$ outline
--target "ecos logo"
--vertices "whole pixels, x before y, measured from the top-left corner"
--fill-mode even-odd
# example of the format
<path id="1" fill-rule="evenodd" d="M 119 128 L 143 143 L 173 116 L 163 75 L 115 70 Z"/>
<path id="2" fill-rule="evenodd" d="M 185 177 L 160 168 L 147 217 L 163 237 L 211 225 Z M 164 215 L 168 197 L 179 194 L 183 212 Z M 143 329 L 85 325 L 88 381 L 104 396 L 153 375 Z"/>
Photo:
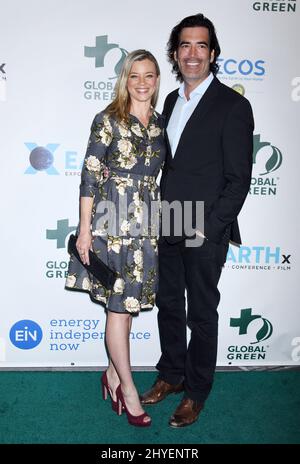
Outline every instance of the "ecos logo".
<path id="1" fill-rule="evenodd" d="M 109 43 L 107 35 L 102 36 L 97 36 L 95 46 L 84 46 L 84 55 L 85 57 L 94 59 L 95 68 L 103 68 L 103 77 L 101 81 L 91 80 L 84 81 L 84 98 L 90 100 L 96 100 L 111 101 L 114 97 L 114 85 L 113 81 L 117 78 L 121 70 L 124 61 L 128 53 L 129 52 L 115 43 Z M 94 77 L 98 76 L 98 72 Z"/>
<path id="2" fill-rule="evenodd" d="M 265 61 L 260 59 L 254 61 L 249 59 L 244 59 L 224 58 L 220 57 L 217 60 L 219 67 L 218 75 L 221 79 L 234 80 L 262 80 L 266 73 L 265 66 Z"/>
<path id="3" fill-rule="evenodd" d="M 252 315 L 252 308 L 247 308 L 240 311 L 240 317 L 236 318 L 230 318 L 230 327 L 239 329 L 238 336 L 247 336 L 253 341 L 246 341 L 246 343 L 242 345 L 229 345 L 227 351 L 227 359 L 231 361 L 229 363 L 230 365 L 232 360 L 241 361 L 265 360 L 268 346 L 264 345 L 257 345 L 260 343 L 270 338 L 273 332 L 273 326 L 269 320 L 260 315 Z"/>
<path id="4" fill-rule="evenodd" d="M 24 173 L 29 175 L 33 175 L 42 172 L 46 173 L 48 175 L 59 175 L 60 171 L 55 164 L 58 157 L 61 166 L 63 162 L 63 168 L 66 176 L 80 175 L 83 161 L 83 157 L 79 160 L 78 152 L 69 150 L 59 150 L 58 154 L 56 153 L 61 144 L 55 143 L 49 143 L 44 146 L 39 146 L 34 142 L 26 142 L 25 145 L 29 151 L 29 164 Z"/>
<path id="5" fill-rule="evenodd" d="M 39 345 L 42 339 L 43 335 L 41 327 L 35 322 L 31 320 L 20 320 L 12 326 L 9 334 L 11 343 L 18 348 L 25 350 L 32 349 Z"/>
<path id="6" fill-rule="evenodd" d="M 283 158 L 281 150 L 267 141 L 261 141 L 261 134 L 256 134 L 253 138 L 253 158 L 254 172 L 255 176 L 252 177 L 249 193 L 253 195 L 270 196 L 275 196 L 277 192 L 279 177 L 272 176 L 272 173 L 278 170 L 282 163 Z"/>
<path id="7" fill-rule="evenodd" d="M 291 254 L 282 251 L 281 247 L 261 246 L 242 246 L 238 247 L 229 245 L 225 267 L 237 270 L 264 271 L 291 271 Z"/>
<path id="8" fill-rule="evenodd" d="M 46 229 L 46 239 L 56 242 L 56 249 L 62 249 L 65 251 L 67 238 L 70 233 L 76 230 L 76 226 L 69 226 L 69 219 L 62 219 L 57 221 L 56 229 Z M 67 277 L 68 261 L 68 255 L 66 251 L 63 260 L 57 260 L 56 258 L 48 259 L 46 263 L 45 270 L 45 274 L 46 278 L 50 278 L 63 279 Z"/>

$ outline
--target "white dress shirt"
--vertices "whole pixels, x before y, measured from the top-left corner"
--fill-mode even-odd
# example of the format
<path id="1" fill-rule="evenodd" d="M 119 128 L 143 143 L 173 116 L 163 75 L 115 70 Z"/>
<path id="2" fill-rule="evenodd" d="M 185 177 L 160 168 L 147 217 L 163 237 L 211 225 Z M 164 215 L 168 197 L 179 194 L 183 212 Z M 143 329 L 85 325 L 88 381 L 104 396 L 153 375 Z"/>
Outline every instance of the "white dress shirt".
<path id="1" fill-rule="evenodd" d="M 167 132 L 171 148 L 172 156 L 174 157 L 180 138 L 185 126 L 205 92 L 209 86 L 213 79 L 213 75 L 211 72 L 206 79 L 202 82 L 191 92 L 189 101 L 187 100 L 184 92 L 184 83 L 182 83 L 178 91 L 178 97 L 171 116 L 167 128 Z"/>

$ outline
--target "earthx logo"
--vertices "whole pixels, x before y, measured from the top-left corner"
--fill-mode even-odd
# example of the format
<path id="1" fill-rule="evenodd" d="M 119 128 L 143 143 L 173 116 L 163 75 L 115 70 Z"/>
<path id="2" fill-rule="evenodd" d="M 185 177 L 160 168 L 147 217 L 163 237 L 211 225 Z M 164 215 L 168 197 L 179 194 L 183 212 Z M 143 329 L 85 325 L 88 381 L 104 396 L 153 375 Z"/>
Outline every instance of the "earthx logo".
<path id="1" fill-rule="evenodd" d="M 28 149 L 30 151 L 29 160 L 30 165 L 26 168 L 25 174 L 35 174 L 40 171 L 44 171 L 50 175 L 58 175 L 59 173 L 53 164 L 54 162 L 54 154 L 55 150 L 59 147 L 59 144 L 54 143 L 50 143 L 45 146 L 39 146 L 33 142 L 26 142 L 25 145 Z"/>
<path id="2" fill-rule="evenodd" d="M 107 35 L 97 36 L 95 40 L 95 46 L 84 46 L 84 56 L 87 58 L 94 58 L 94 67 L 103 69 L 101 81 L 91 79 L 84 82 L 84 98 L 88 100 L 101 100 L 109 102 L 114 98 L 114 81 L 118 76 L 121 70 L 124 61 L 128 53 L 127 50 L 119 46 L 119 44 L 113 43 L 109 43 Z M 98 71 L 96 77 L 98 80 Z"/>
<path id="3" fill-rule="evenodd" d="M 260 245 L 246 246 L 242 245 L 238 247 L 236 246 L 230 245 L 228 250 L 225 267 L 230 269 L 242 271 L 246 270 L 253 271 L 290 271 L 292 268 L 292 254 L 284 250 L 279 246 L 264 246 Z"/>
<path id="4" fill-rule="evenodd" d="M 34 142 L 25 142 L 25 145 L 29 151 L 29 163 L 24 173 L 25 174 L 33 175 L 39 172 L 43 172 L 49 175 L 60 175 L 63 169 L 65 176 L 80 176 L 83 162 L 83 156 L 76 151 L 72 150 L 65 150 L 60 143 L 48 143 L 43 146 L 41 146 Z M 56 167 L 58 163 L 60 167 Z"/>

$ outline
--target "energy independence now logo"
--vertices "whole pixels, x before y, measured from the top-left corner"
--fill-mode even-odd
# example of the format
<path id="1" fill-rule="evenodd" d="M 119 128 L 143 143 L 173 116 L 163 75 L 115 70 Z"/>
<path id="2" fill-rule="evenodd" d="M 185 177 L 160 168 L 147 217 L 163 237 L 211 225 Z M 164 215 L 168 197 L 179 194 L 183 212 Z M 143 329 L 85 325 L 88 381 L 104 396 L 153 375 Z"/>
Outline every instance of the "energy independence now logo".
<path id="1" fill-rule="evenodd" d="M 67 276 L 68 264 L 68 260 L 69 256 L 67 252 L 66 247 L 67 239 L 68 235 L 76 230 L 76 226 L 69 226 L 69 220 L 67 219 L 57 220 L 57 225 L 56 229 L 46 229 L 46 239 L 51 240 L 56 242 L 56 249 L 61 249 L 65 252 L 64 255 L 64 259 L 60 260 L 56 259 L 48 259 L 45 266 L 45 277 L 52 279 L 65 279 Z"/>
<path id="2" fill-rule="evenodd" d="M 0 61 L 0 101 L 6 101 L 6 82 L 7 80 L 6 73 L 5 69 L 6 63 L 1 63 Z"/>
<path id="3" fill-rule="evenodd" d="M 49 351 L 53 352 L 62 351 L 78 351 L 86 345 L 86 343 L 98 343 L 105 340 L 105 332 L 102 326 L 102 321 L 95 319 L 73 319 L 51 319 L 49 325 L 49 331 L 48 335 L 49 343 Z M 135 332 L 131 331 L 129 334 L 130 341 L 134 341 L 137 343 L 146 343 L 151 342 L 152 333 L 148 331 L 139 331 Z"/>
<path id="4" fill-rule="evenodd" d="M 119 46 L 119 44 L 113 43 L 109 43 L 107 35 L 97 36 L 95 46 L 84 46 L 84 56 L 87 58 L 93 58 L 94 62 L 95 68 L 104 68 L 102 73 L 103 77 L 101 81 L 93 80 L 88 80 L 84 82 L 84 98 L 90 100 L 100 100 L 110 102 L 114 97 L 114 85 L 112 81 L 117 78 L 121 70 L 124 61 L 128 53 L 127 50 Z M 98 73 L 94 76 L 98 78 Z"/>
<path id="5" fill-rule="evenodd" d="M 282 252 L 281 247 L 261 246 L 236 246 L 230 245 L 228 250 L 225 267 L 230 269 L 242 271 L 242 270 L 259 271 L 291 271 L 291 254 L 285 253 Z"/>
<path id="6" fill-rule="evenodd" d="M 227 359 L 230 360 L 229 365 L 234 360 L 239 362 L 244 361 L 264 360 L 266 356 L 268 346 L 264 345 L 257 345 L 260 343 L 270 338 L 273 332 L 273 327 L 270 321 L 260 315 L 252 315 L 252 308 L 241 309 L 239 318 L 230 318 L 230 327 L 239 329 L 238 336 L 246 336 L 250 332 L 252 340 L 242 345 L 230 345 L 227 349 Z M 253 341 L 254 335 L 257 340 Z"/>
<path id="7" fill-rule="evenodd" d="M 272 176 L 272 173 L 279 169 L 282 163 L 283 158 L 282 153 L 279 148 L 266 141 L 261 141 L 261 134 L 256 134 L 253 138 L 253 155 L 254 175 L 251 180 L 251 185 L 249 193 L 253 195 L 268 196 L 275 196 L 277 192 L 279 177 Z"/>
<path id="8" fill-rule="evenodd" d="M 20 320 L 11 327 L 9 335 L 11 343 L 16 347 L 23 350 L 27 350 L 35 348 L 39 345 L 43 337 L 43 333 L 41 327 L 35 321 L 29 320 Z"/>
<path id="9" fill-rule="evenodd" d="M 292 13 L 296 12 L 296 5 L 297 0 L 265 0 L 263 1 L 255 1 L 252 5 L 253 10 L 260 12 L 269 12 L 288 13 Z"/>

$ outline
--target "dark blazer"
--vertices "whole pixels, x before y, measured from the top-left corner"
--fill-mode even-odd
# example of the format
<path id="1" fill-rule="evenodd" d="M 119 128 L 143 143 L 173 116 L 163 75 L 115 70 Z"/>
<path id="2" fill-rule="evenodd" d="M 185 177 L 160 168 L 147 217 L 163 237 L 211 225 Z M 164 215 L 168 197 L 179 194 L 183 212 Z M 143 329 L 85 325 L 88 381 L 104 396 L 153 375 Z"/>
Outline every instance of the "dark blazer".
<path id="1" fill-rule="evenodd" d="M 168 201 L 179 200 L 181 203 L 188 200 L 194 202 L 202 200 L 205 204 L 204 233 L 208 240 L 219 243 L 225 235 L 231 240 L 237 243 L 241 243 L 241 239 L 237 219 L 250 187 L 252 166 L 253 134 L 254 124 L 251 106 L 247 99 L 223 84 L 215 77 L 201 99 L 187 123 L 182 133 L 174 158 L 169 149 L 161 180 L 162 199 Z M 178 96 L 178 89 L 169 94 L 165 101 L 163 112 L 167 125 Z M 166 240 L 171 243 L 181 241 L 185 237 L 174 237 L 172 233 Z"/>

